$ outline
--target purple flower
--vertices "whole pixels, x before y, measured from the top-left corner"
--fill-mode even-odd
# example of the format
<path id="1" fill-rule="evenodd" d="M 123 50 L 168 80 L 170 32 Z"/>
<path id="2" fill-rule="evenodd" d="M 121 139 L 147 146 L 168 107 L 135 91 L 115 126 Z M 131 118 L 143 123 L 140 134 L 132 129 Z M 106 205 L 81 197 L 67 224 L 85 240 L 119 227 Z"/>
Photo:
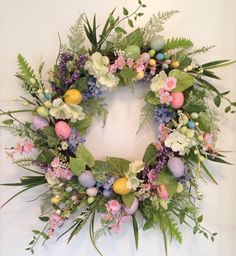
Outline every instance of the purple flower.
<path id="1" fill-rule="evenodd" d="M 161 105 L 155 109 L 154 113 L 155 119 L 155 121 L 161 124 L 165 124 L 169 123 L 172 118 L 174 118 L 175 114 L 175 113 L 172 109 L 167 106 L 163 104 Z"/>
<path id="2" fill-rule="evenodd" d="M 83 98 L 86 99 L 91 98 L 95 98 L 99 97 L 102 93 L 101 89 L 98 86 L 97 88 L 96 82 L 96 78 L 92 77 L 90 77 L 88 81 L 88 90 L 83 92 Z"/>
<path id="3" fill-rule="evenodd" d="M 73 128 L 72 131 L 72 132 L 67 142 L 68 142 L 69 149 L 73 152 L 75 152 L 77 148 L 78 144 L 82 143 L 80 144 L 82 144 L 85 142 L 85 138 L 84 137 L 80 135 L 78 131 L 75 131 L 77 130 Z"/>

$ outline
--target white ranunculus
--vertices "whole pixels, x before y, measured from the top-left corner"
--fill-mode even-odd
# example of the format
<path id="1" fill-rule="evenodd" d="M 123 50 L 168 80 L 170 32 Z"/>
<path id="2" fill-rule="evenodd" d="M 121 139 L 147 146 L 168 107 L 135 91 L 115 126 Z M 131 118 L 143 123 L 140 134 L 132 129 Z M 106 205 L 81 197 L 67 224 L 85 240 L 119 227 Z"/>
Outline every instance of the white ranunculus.
<path id="1" fill-rule="evenodd" d="M 108 73 L 106 74 L 101 76 L 97 78 L 98 84 L 99 86 L 99 84 L 108 88 L 112 88 L 116 87 L 119 83 L 120 79 L 116 76 L 110 73 Z"/>
<path id="2" fill-rule="evenodd" d="M 152 82 L 150 86 L 151 91 L 155 92 L 156 95 L 159 96 L 158 94 L 160 89 L 163 87 L 167 78 L 166 72 L 162 71 L 154 77 L 152 78 L 151 82 Z"/>
<path id="3" fill-rule="evenodd" d="M 138 173 L 143 170 L 144 166 L 144 162 L 140 160 L 137 160 L 129 164 L 129 172 L 132 173 Z"/>

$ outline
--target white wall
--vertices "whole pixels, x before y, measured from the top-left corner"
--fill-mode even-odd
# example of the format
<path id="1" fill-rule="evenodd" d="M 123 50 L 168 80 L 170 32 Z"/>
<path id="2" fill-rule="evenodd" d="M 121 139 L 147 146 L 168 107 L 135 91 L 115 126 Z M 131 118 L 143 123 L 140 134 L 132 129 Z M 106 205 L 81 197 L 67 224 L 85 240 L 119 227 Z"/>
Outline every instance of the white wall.
<path id="1" fill-rule="evenodd" d="M 46 60 L 46 68 L 51 67 L 57 55 L 58 44 L 57 31 L 65 39 L 69 28 L 79 13 L 86 12 L 90 17 L 95 11 L 100 22 L 104 22 L 106 15 L 115 5 L 120 13 L 124 4 L 130 9 L 135 8 L 136 1 L 95 0 L 87 1 L 70 0 L 66 1 L 58 0 L 42 1 L 28 0 L 0 0 L 0 31 L 1 35 L 0 46 L 1 65 L 0 72 L 0 94 L 1 106 L 5 109 L 20 107 L 13 99 L 23 93 L 14 76 L 17 70 L 16 55 L 19 51 L 25 56 L 33 66 L 37 67 L 41 59 Z M 218 59 L 236 59 L 236 20 L 235 16 L 236 2 L 232 0 L 172 0 L 166 1 L 146 0 L 147 5 L 146 14 L 138 23 L 142 25 L 153 12 L 176 9 L 181 12 L 167 23 L 164 35 L 168 37 L 177 36 L 189 37 L 195 42 L 197 47 L 216 44 L 216 48 L 203 56 L 198 56 L 201 62 Z M 184 244 L 181 246 L 174 242 L 170 245 L 170 255 L 180 256 L 234 256 L 236 249 L 236 224 L 235 185 L 236 175 L 234 166 L 216 165 L 210 164 L 220 184 L 216 186 L 210 182 L 202 185 L 205 198 L 201 205 L 201 209 L 205 216 L 205 225 L 211 230 L 220 233 L 214 244 L 199 236 L 194 236 L 191 231 L 183 227 L 184 239 Z M 139 87 L 134 98 L 129 90 L 123 89 L 107 96 L 110 112 L 106 127 L 102 129 L 98 123 L 94 124 L 86 143 L 90 150 L 99 158 L 108 155 L 122 156 L 131 159 L 141 158 L 147 144 L 155 138 L 154 128 L 150 128 L 136 137 L 135 132 L 137 128 L 140 104 L 142 104 L 139 98 L 143 88 Z M 25 203 L 30 199 L 35 198 L 42 189 L 37 189 L 23 195 L 0 211 L 0 255 L 9 256 L 15 255 L 20 256 L 27 255 L 24 249 L 31 238 L 31 229 L 41 228 L 41 222 L 36 220 L 39 213 L 38 203 Z M 133 256 L 164 255 L 161 233 L 157 230 L 141 233 L 139 253 L 135 252 L 132 229 L 125 225 L 121 234 L 101 239 L 99 245 L 105 256 Z M 36 255 L 45 256 L 63 255 L 68 256 L 76 255 L 85 256 L 93 256 L 97 255 L 90 244 L 87 227 L 72 242 L 68 247 L 64 238 L 59 242 L 49 241 L 44 247 L 38 246 Z M 4 147 L 12 146 L 17 140 L 1 130 L 0 141 L 0 183 L 16 181 L 25 172 L 11 165 L 4 152 Z M 224 150 L 236 150 L 235 128 L 235 115 L 225 115 L 222 110 L 219 117 L 221 121 L 220 126 L 222 131 L 219 140 L 218 147 Z M 215 82 L 222 90 L 232 89 L 231 97 L 236 98 L 236 91 L 235 82 L 236 78 L 235 65 L 218 71 L 223 80 Z M 4 202 L 16 190 L 11 188 L 4 188 L 0 187 L 0 203 Z M 231 153 L 227 160 L 235 162 L 235 153 Z"/>

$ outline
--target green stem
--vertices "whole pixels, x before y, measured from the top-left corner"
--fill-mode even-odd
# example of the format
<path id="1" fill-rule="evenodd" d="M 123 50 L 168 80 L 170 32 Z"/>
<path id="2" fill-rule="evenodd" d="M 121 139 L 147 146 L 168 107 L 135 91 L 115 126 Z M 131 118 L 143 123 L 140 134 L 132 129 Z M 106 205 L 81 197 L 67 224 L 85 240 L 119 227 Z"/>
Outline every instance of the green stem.
<path id="1" fill-rule="evenodd" d="M 15 110 L 7 112 L 4 112 L 4 111 L 0 109 L 1 113 L 0 112 L 0 116 L 3 115 L 9 115 L 9 112 L 11 114 L 16 113 L 31 112 L 33 112 L 33 110 Z"/>

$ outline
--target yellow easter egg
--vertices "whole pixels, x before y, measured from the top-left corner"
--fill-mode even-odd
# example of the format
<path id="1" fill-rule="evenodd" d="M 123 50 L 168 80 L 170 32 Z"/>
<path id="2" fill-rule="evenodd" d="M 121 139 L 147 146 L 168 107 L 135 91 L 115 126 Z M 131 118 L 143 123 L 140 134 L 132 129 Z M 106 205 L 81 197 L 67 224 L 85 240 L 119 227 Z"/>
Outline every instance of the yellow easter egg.
<path id="1" fill-rule="evenodd" d="M 144 71 L 141 71 L 137 73 L 136 78 L 138 80 L 142 80 L 144 77 Z"/>
<path id="2" fill-rule="evenodd" d="M 52 197 L 51 199 L 51 203 L 54 204 L 58 204 L 60 202 L 60 198 L 55 196 L 56 197 Z"/>
<path id="3" fill-rule="evenodd" d="M 128 188 L 127 187 L 127 181 L 129 181 L 125 178 L 120 178 L 116 180 L 113 185 L 113 189 L 116 194 L 123 195 L 127 194 L 132 190 Z"/>
<path id="4" fill-rule="evenodd" d="M 156 60 L 152 59 L 150 59 L 149 64 L 151 66 L 155 66 L 156 64 Z"/>
<path id="5" fill-rule="evenodd" d="M 64 97 L 64 101 L 68 104 L 80 104 L 80 103 L 82 99 L 82 95 L 80 91 L 76 89 L 70 89 L 66 91 Z"/>
<path id="6" fill-rule="evenodd" d="M 173 67 L 171 68 L 178 68 L 180 65 L 179 61 L 176 61 L 172 62 L 171 66 Z"/>

